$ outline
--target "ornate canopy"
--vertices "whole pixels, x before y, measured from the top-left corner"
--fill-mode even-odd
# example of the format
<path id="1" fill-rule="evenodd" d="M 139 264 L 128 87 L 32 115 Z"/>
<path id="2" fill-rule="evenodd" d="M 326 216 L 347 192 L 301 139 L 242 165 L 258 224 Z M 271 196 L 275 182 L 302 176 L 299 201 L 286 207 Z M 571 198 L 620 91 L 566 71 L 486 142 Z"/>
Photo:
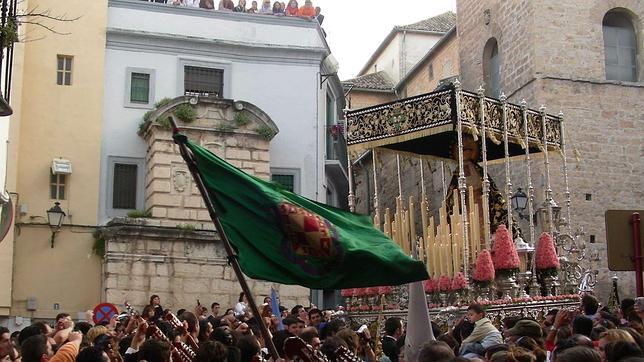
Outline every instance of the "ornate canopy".
<path id="1" fill-rule="evenodd" d="M 486 123 L 488 146 L 488 160 L 504 158 L 503 145 L 502 146 L 504 117 L 508 119 L 509 151 L 510 157 L 524 154 L 525 138 L 523 123 L 525 118 L 528 125 L 528 136 L 531 153 L 540 151 L 543 147 L 542 122 L 545 122 L 548 146 L 549 150 L 561 150 L 561 119 L 557 116 L 551 115 L 493 98 L 481 97 L 471 92 L 458 90 L 452 85 L 445 89 L 392 102 L 347 112 L 347 142 L 350 151 L 357 152 L 375 147 L 383 147 L 395 150 L 448 158 L 450 154 L 451 145 L 455 138 L 458 117 L 460 117 L 464 131 L 470 133 L 477 139 L 480 135 L 482 113 Z"/>

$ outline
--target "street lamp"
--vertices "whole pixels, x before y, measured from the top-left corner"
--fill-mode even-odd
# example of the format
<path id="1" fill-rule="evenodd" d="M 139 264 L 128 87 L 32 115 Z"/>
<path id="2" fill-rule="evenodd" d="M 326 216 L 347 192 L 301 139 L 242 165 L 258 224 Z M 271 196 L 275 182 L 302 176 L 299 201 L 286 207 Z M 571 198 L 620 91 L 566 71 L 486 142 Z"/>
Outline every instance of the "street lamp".
<path id="1" fill-rule="evenodd" d="M 49 225 L 52 232 L 51 241 L 51 248 L 55 247 L 54 246 L 54 241 L 56 233 L 60 230 L 63 220 L 66 215 L 64 211 L 60 207 L 60 202 L 55 202 L 53 207 L 47 210 L 47 216 Z"/>
<path id="2" fill-rule="evenodd" d="M 528 198 L 527 196 L 520 187 L 516 192 L 511 198 L 511 205 L 513 210 L 516 211 L 521 219 L 526 219 L 529 218 L 522 213 L 527 207 Z"/>

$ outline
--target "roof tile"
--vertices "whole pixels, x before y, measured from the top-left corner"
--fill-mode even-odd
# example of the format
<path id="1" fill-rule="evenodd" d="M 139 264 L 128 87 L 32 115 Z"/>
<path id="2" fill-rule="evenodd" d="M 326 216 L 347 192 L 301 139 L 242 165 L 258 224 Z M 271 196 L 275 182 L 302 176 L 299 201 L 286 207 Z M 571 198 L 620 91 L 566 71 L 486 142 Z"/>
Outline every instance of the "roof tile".
<path id="1" fill-rule="evenodd" d="M 454 26 L 456 25 L 456 14 L 450 11 L 441 14 L 409 25 L 396 26 L 395 29 L 400 30 L 414 30 L 421 31 L 440 32 L 444 33 L 450 30 Z"/>
<path id="2" fill-rule="evenodd" d="M 384 71 L 380 71 L 375 73 L 371 73 L 348 80 L 342 81 L 342 85 L 346 88 L 352 86 L 358 88 L 380 90 L 392 90 L 394 86 L 393 81 L 389 77 Z"/>

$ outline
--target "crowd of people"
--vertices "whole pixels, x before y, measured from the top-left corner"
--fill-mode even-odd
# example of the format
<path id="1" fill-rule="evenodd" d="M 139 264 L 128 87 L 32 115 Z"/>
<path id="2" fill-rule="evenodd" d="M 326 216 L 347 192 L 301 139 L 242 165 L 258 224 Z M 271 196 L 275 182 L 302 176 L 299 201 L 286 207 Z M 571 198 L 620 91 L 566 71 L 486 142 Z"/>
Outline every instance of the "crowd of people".
<path id="1" fill-rule="evenodd" d="M 175 314 L 163 308 L 159 297 L 154 295 L 140 314 L 133 311 L 115 315 L 107 322 L 94 325 L 87 322 L 74 323 L 68 314 L 61 313 L 56 318 L 54 327 L 40 321 L 11 334 L 7 329 L 0 329 L 0 361 L 50 362 L 90 362 L 141 361 L 158 362 L 181 361 L 224 361 L 245 362 L 270 360 L 268 349 L 259 327 L 264 323 L 280 356 L 286 356 L 284 346 L 294 339 L 307 344 L 306 350 L 321 360 L 337 361 L 400 362 L 408 361 L 405 356 L 405 326 L 402 319 L 393 316 L 384 321 L 384 334 L 378 347 L 367 327 L 351 328 L 341 313 L 297 305 L 290 309 L 279 305 L 279 318 L 276 314 L 278 305 L 267 296 L 260 308 L 261 317 L 251 314 L 245 295 L 241 293 L 237 304 L 221 313 L 220 304 L 213 302 L 208 309 L 198 302 L 193 311 L 179 310 Z M 501 362 L 627 362 L 644 361 L 644 343 L 642 319 L 644 315 L 644 298 L 622 300 L 619 310 L 612 311 L 600 305 L 592 295 L 585 295 L 578 310 L 550 310 L 541 321 L 529 318 L 505 318 L 500 331 L 488 317 L 480 304 L 469 305 L 465 316 L 444 331 L 432 321 L 433 339 L 420 346 L 418 362 L 453 362 L 478 361 Z M 376 358 L 378 348 L 383 352 Z"/>
<path id="2" fill-rule="evenodd" d="M 298 17 L 316 21 L 320 24 L 322 24 L 324 17 L 321 13 L 321 8 L 313 6 L 312 0 L 305 0 L 304 5 L 300 6 L 296 0 L 292 0 L 288 1 L 288 6 L 285 2 L 275 1 L 271 4 L 271 0 L 261 0 L 261 5 L 256 1 L 253 0 L 249 6 L 247 6 L 246 0 L 238 0 L 236 7 L 232 0 L 220 0 L 217 6 L 215 6 L 215 0 L 142 0 L 144 1 L 168 4 L 178 6 L 198 8 L 213 10 L 257 14 L 283 16 Z"/>

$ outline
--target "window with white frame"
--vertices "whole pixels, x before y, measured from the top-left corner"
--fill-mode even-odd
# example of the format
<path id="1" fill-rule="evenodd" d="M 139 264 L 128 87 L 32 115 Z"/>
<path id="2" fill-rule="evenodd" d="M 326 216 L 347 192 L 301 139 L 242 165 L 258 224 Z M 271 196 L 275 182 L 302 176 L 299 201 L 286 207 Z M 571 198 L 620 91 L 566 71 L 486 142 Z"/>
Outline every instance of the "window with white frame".
<path id="1" fill-rule="evenodd" d="M 65 192 L 66 184 L 66 174 L 58 174 L 50 173 L 50 199 L 59 200 L 65 200 L 66 198 Z"/>
<path id="2" fill-rule="evenodd" d="M 73 57 L 66 55 L 57 55 L 57 85 L 64 85 L 68 86 L 71 85 L 72 79 L 72 71 Z"/>

